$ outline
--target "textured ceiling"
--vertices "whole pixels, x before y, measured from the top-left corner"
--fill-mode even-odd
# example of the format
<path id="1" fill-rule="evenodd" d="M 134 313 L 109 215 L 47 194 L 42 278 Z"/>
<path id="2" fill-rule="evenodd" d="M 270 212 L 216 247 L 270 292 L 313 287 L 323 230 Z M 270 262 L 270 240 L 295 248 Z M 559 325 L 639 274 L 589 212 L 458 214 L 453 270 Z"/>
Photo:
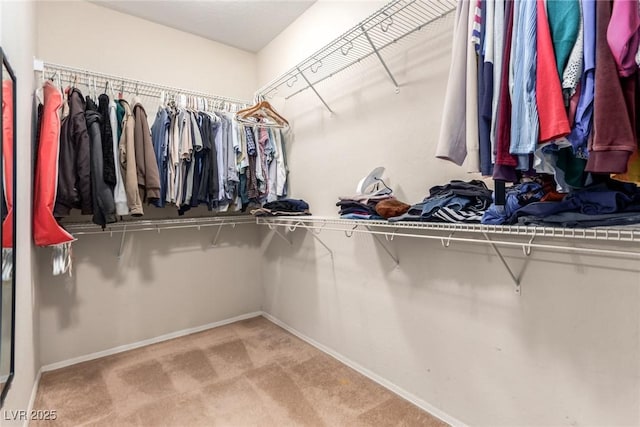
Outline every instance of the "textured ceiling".
<path id="1" fill-rule="evenodd" d="M 95 4 L 187 32 L 251 52 L 258 52 L 315 2 L 315 0 L 291 0 L 285 1 L 263 0 L 207 1 L 177 0 L 149 0 L 143 1 L 119 0 L 115 1 L 99 0 L 90 0 Z"/>

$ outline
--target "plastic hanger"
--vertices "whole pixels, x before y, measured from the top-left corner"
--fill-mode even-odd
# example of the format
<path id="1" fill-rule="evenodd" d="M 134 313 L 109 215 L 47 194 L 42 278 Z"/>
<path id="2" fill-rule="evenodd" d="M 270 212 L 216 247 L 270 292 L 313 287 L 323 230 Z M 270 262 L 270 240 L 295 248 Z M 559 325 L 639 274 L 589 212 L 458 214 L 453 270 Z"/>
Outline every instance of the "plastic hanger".
<path id="1" fill-rule="evenodd" d="M 382 179 L 383 174 L 385 169 L 384 167 L 378 167 L 374 169 L 358 183 L 356 190 L 356 194 L 359 194 L 371 196 L 383 195 L 392 193 L 392 189 L 387 186 Z M 380 182 L 384 187 L 379 190 L 378 186 Z M 372 186 L 376 186 L 373 190 L 369 190 Z"/>

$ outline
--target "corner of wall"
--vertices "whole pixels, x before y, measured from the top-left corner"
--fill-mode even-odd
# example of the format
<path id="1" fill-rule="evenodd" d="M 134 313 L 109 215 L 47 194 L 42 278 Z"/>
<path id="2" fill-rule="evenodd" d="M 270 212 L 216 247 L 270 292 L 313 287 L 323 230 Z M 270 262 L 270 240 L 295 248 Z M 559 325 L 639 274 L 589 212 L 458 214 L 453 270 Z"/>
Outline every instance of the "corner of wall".
<path id="1" fill-rule="evenodd" d="M 33 247 L 31 235 L 32 137 L 32 98 L 34 89 L 33 58 L 36 52 L 36 2 L 0 2 L 1 38 L 2 46 L 16 74 L 17 84 L 16 116 L 17 120 L 16 136 L 17 140 L 16 162 L 17 184 L 18 191 L 15 203 L 17 226 L 16 240 L 22 243 L 16 246 L 16 311 L 15 326 L 16 330 L 15 351 L 15 374 L 2 411 L 27 410 L 33 398 L 40 366 L 37 324 L 37 302 L 33 277 Z M 7 420 L 3 415 L 2 426 L 22 425 L 25 420 Z"/>

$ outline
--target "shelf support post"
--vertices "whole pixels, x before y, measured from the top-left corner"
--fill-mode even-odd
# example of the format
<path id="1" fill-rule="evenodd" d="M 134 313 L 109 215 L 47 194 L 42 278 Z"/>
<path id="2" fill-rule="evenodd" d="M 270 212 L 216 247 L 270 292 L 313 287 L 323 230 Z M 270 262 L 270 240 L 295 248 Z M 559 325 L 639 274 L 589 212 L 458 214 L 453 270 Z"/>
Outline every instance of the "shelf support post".
<path id="1" fill-rule="evenodd" d="M 393 75 L 389 69 L 381 55 L 371 39 L 368 33 L 365 29 L 364 26 L 360 27 L 366 37 L 372 48 L 374 52 L 380 61 L 393 83 L 395 87 L 397 92 L 399 91 L 399 86 Z"/>
<path id="2" fill-rule="evenodd" d="M 283 234 L 278 230 L 277 225 L 272 226 L 271 224 L 268 224 L 270 229 L 279 237 L 285 241 L 289 246 L 292 246 L 292 242 Z"/>
<path id="3" fill-rule="evenodd" d="M 521 290 L 520 277 L 516 276 L 509 266 L 507 262 L 494 242 L 491 240 L 486 232 L 483 232 L 484 237 L 489 243 L 500 260 L 508 272 L 512 279 L 514 283 L 515 289 L 515 293 L 520 296 L 521 294 Z"/>
<path id="4" fill-rule="evenodd" d="M 378 235 L 373 233 L 370 234 L 374 237 L 374 238 L 384 250 L 391 259 L 395 262 L 396 266 L 400 265 L 399 264 L 399 260 L 398 257 L 393 254 Z M 367 230 L 372 231 L 370 227 L 366 226 Z"/>
<path id="5" fill-rule="evenodd" d="M 310 230 L 311 232 L 311 236 L 323 246 L 328 252 L 329 253 L 332 260 L 333 262 L 334 257 L 333 250 L 326 244 L 322 241 L 318 235 L 320 233 L 316 233 L 312 230 Z"/>
<path id="6" fill-rule="evenodd" d="M 300 69 L 299 67 L 296 67 L 297 70 L 302 77 L 308 85 L 324 105 L 331 114 L 333 114 L 334 113 L 322 97 L 308 79 Z"/>
<path id="7" fill-rule="evenodd" d="M 213 240 L 212 241 L 211 246 L 214 247 L 217 245 L 220 234 L 223 226 L 224 226 L 224 222 L 222 222 L 218 227 L 217 231 Z"/>
<path id="8" fill-rule="evenodd" d="M 122 257 L 124 247 L 126 232 L 126 225 L 123 226 L 121 241 L 117 257 L 120 258 Z"/>

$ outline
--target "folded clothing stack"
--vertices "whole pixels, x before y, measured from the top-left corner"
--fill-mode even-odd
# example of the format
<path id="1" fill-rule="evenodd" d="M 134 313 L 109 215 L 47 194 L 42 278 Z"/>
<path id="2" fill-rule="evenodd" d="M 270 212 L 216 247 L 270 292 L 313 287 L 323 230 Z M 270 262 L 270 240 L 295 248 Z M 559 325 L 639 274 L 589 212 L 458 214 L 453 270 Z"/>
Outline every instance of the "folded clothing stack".
<path id="1" fill-rule="evenodd" d="M 288 216 L 311 215 L 308 203 L 303 200 L 293 199 L 282 199 L 276 201 L 265 203 L 263 207 L 251 211 L 251 214 L 255 216 Z"/>
<path id="2" fill-rule="evenodd" d="M 345 197 L 340 197 L 336 204 L 340 209 L 339 213 L 342 219 L 356 219 L 381 220 L 404 213 L 410 206 L 397 200 L 390 194 L 373 196 L 369 195 L 357 195 Z"/>
<path id="3" fill-rule="evenodd" d="M 492 203 L 491 191 L 482 180 L 472 180 L 468 182 L 453 180 L 445 185 L 431 187 L 429 195 L 421 202 L 411 206 L 405 214 L 389 218 L 389 221 L 418 221 L 441 222 L 480 222 L 484 213 Z"/>

